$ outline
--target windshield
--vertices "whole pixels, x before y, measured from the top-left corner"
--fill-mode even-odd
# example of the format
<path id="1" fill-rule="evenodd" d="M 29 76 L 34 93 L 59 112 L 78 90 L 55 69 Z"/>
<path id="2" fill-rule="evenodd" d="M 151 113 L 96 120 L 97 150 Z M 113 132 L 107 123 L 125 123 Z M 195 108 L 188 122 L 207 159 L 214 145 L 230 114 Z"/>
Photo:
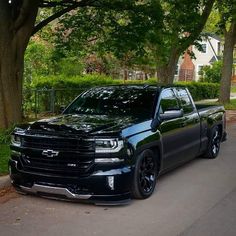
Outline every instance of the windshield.
<path id="1" fill-rule="evenodd" d="M 105 87 L 95 88 L 88 91 L 79 96 L 65 111 L 64 114 L 77 114 L 100 115 L 112 115 L 127 116 L 131 116 L 139 118 L 151 118 L 153 110 L 153 106 L 157 90 L 157 88 L 153 86 L 146 89 L 140 86 L 111 86 L 109 87 Z"/>

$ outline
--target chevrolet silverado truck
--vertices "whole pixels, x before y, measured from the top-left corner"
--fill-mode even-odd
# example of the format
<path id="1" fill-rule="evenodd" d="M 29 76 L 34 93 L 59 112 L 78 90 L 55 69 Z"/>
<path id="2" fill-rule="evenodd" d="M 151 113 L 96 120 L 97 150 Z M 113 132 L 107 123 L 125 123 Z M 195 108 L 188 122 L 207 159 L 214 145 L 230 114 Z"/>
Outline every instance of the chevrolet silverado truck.
<path id="1" fill-rule="evenodd" d="M 225 111 L 223 106 L 216 106 L 196 105 L 187 89 L 183 87 L 140 85 L 115 86 L 95 87 L 79 95 L 59 116 L 20 126 L 13 130 L 11 148 L 11 157 L 9 161 L 9 171 L 13 186 L 21 193 L 38 195 L 50 198 L 95 202 L 120 203 L 132 198 L 144 199 L 150 197 L 154 190 L 158 176 L 199 156 L 211 159 L 218 157 L 221 142 L 226 139 L 225 124 Z"/>

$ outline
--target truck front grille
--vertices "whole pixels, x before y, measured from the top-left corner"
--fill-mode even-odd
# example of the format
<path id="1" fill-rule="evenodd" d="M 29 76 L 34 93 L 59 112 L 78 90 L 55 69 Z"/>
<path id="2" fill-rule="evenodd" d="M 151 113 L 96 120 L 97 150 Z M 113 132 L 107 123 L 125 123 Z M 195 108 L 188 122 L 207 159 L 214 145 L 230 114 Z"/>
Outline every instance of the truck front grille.
<path id="1" fill-rule="evenodd" d="M 42 138 L 36 137 L 37 138 L 27 136 L 23 138 L 22 142 L 23 150 L 20 160 L 22 167 L 25 171 L 36 172 L 52 175 L 75 176 L 84 176 L 89 175 L 93 171 L 94 161 L 94 156 L 95 150 L 93 142 L 79 139 L 54 138 L 40 137 Z M 51 155 L 52 152 L 57 154 Z"/>
<path id="2" fill-rule="evenodd" d="M 94 144 L 92 141 L 88 141 L 81 139 L 62 138 L 58 138 L 52 137 L 53 138 L 47 137 L 37 137 L 27 136 L 22 139 L 22 143 L 23 147 L 36 148 L 44 149 L 63 150 L 74 150 L 82 152 L 94 152 Z"/>

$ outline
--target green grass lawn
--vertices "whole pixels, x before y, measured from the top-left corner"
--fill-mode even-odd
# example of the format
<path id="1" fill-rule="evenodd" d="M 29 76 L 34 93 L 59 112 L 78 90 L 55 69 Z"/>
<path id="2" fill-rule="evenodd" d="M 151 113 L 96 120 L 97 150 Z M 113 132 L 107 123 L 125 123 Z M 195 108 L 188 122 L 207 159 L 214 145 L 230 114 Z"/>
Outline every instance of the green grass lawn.
<path id="1" fill-rule="evenodd" d="M 236 86 L 234 85 L 235 86 L 231 86 L 231 91 L 232 93 L 236 93 Z"/>
<path id="2" fill-rule="evenodd" d="M 225 105 L 224 106 L 226 110 L 236 110 L 236 99 L 231 99 L 230 103 L 229 103 Z"/>
<path id="3" fill-rule="evenodd" d="M 228 110 L 236 110 L 236 99 L 231 99 L 230 103 L 224 105 L 225 109 Z M 219 105 L 223 105 L 218 103 L 219 102 L 213 102 L 215 103 L 210 103 L 212 104 Z"/>
<path id="4" fill-rule="evenodd" d="M 9 146 L 8 144 L 0 144 L 0 175 L 7 174 L 8 172 L 8 160 L 10 155 L 10 151 Z"/>

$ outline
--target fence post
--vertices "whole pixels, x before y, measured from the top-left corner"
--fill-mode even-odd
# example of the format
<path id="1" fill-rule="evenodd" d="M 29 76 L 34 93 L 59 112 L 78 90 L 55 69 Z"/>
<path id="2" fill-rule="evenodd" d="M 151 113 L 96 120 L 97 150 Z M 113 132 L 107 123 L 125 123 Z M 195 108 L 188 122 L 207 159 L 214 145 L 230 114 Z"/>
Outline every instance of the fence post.
<path id="1" fill-rule="evenodd" d="M 49 100 L 51 100 L 50 109 L 53 114 L 55 111 L 55 90 L 53 87 L 51 90 L 51 95 L 50 93 L 51 97 L 50 95 L 51 99 Z"/>
<path id="2" fill-rule="evenodd" d="M 35 102 L 35 119 L 37 119 L 37 89 L 34 90 Z"/>

